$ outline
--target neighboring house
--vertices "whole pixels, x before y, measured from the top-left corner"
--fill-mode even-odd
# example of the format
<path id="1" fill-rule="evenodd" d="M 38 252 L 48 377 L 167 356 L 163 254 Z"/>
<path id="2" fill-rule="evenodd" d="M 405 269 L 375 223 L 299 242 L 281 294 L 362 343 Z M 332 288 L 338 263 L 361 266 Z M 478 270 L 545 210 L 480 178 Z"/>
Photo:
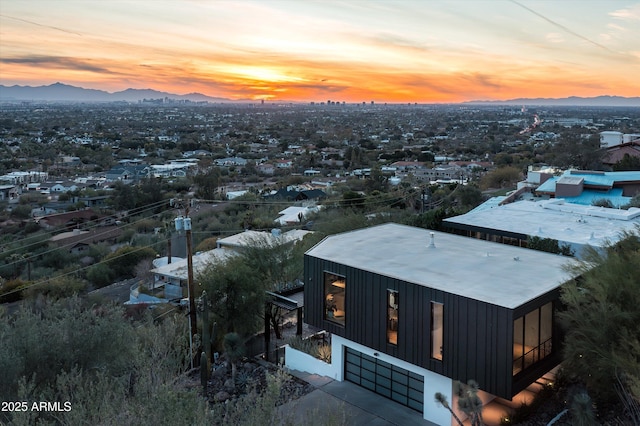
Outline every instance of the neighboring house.
<path id="1" fill-rule="evenodd" d="M 193 255 L 192 264 L 194 276 L 198 275 L 210 264 L 222 261 L 242 250 L 243 247 L 250 246 L 260 241 L 277 241 L 282 244 L 301 240 L 309 231 L 294 230 L 282 234 L 253 231 L 247 231 L 217 240 L 217 249 L 211 250 Z M 187 297 L 188 277 L 188 264 L 187 259 L 179 259 L 169 264 L 162 265 L 151 270 L 154 277 L 153 288 L 164 287 L 166 299 Z"/>
<path id="2" fill-rule="evenodd" d="M 113 197 L 109 196 L 93 196 L 91 197 L 80 197 L 79 196 L 78 201 L 84 203 L 86 207 L 101 207 L 106 206 L 108 201 Z"/>
<path id="3" fill-rule="evenodd" d="M 150 172 L 150 176 L 157 177 L 184 177 L 188 175 L 190 168 L 197 168 L 197 163 L 191 162 L 176 162 L 178 161 L 167 164 L 159 165 L 153 165 L 149 166 Z"/>
<path id="4" fill-rule="evenodd" d="M 546 181 L 554 176 L 555 170 L 551 168 L 547 167 L 536 169 L 535 170 L 533 166 L 529 166 L 527 173 L 526 180 L 517 183 L 517 189 L 527 188 L 529 192 L 537 188 Z"/>
<path id="5" fill-rule="evenodd" d="M 60 163 L 66 166 L 77 166 L 81 164 L 81 161 L 79 157 L 71 156 L 61 156 L 60 158 L 59 156 L 60 162 Z"/>
<path id="6" fill-rule="evenodd" d="M 590 205 L 597 201 L 604 199 L 609 200 L 614 207 L 620 207 L 629 203 L 632 197 L 640 193 L 640 171 L 629 171 L 611 172 L 568 170 L 558 177 L 550 177 L 535 190 L 535 194 L 559 198 L 563 198 L 568 202 L 577 204 Z"/>
<path id="7" fill-rule="evenodd" d="M 63 193 L 75 191 L 82 188 L 84 186 L 71 181 L 57 181 L 49 186 L 49 191 L 53 193 L 58 192 L 65 192 Z"/>
<path id="8" fill-rule="evenodd" d="M 87 230 L 75 229 L 71 231 L 58 234 L 51 237 L 50 241 L 60 248 L 64 248 L 74 255 L 83 253 L 89 249 L 90 245 L 101 243 L 115 244 L 122 233 L 121 229 L 116 226 L 110 226 L 108 227 L 100 227 Z"/>
<path id="9" fill-rule="evenodd" d="M 640 208 L 631 208 L 627 210 L 582 205 L 569 203 L 562 199 L 555 199 L 532 201 L 526 200 L 500 205 L 500 198 L 493 198 L 465 214 L 445 219 L 442 224 L 445 231 L 480 239 L 523 247 L 527 247 L 529 237 L 557 240 L 560 246 L 568 246 L 578 258 L 586 247 L 604 248 L 609 243 L 616 243 L 625 232 L 630 232 L 640 225 Z"/>
<path id="10" fill-rule="evenodd" d="M 69 212 L 56 214 L 46 215 L 35 219 L 38 224 L 43 228 L 50 229 L 64 226 L 69 227 L 77 227 L 85 222 L 94 221 L 99 221 L 105 217 L 90 209 L 85 209 Z"/>
<path id="11" fill-rule="evenodd" d="M 19 187 L 16 185 L 0 185 L 0 201 L 11 200 L 16 200 L 19 198 L 20 192 Z"/>
<path id="12" fill-rule="evenodd" d="M 183 153 L 183 158 L 200 157 L 210 156 L 213 154 L 209 151 L 200 149 L 199 150 L 189 151 Z"/>
<path id="13" fill-rule="evenodd" d="M 149 168 L 145 165 L 137 165 L 131 164 L 124 166 L 117 166 L 106 172 L 105 177 L 108 182 L 122 181 L 126 183 L 136 182 L 141 179 L 149 175 Z"/>
<path id="14" fill-rule="evenodd" d="M 279 245 L 300 241 L 308 234 L 312 233 L 311 231 L 301 230 L 292 230 L 282 233 L 281 230 L 276 228 L 269 233 L 260 231 L 255 231 L 249 230 L 223 238 L 217 240 L 217 249 L 229 249 L 238 252 L 242 251 L 246 247 L 248 247 L 265 242 L 270 244 L 275 243 Z"/>
<path id="15" fill-rule="evenodd" d="M 612 166 L 618 163 L 623 160 L 625 156 L 640 158 L 640 138 L 635 140 L 606 148 L 606 151 L 603 156 L 602 163 Z"/>
<path id="16" fill-rule="evenodd" d="M 233 166 L 242 167 L 246 165 L 247 164 L 247 160 L 243 158 L 239 157 L 228 157 L 226 158 L 218 159 L 214 160 L 215 165 L 221 167 L 228 167 Z"/>
<path id="17" fill-rule="evenodd" d="M 282 225 L 299 225 L 309 214 L 316 213 L 320 210 L 318 206 L 308 207 L 304 207 L 290 206 L 283 210 L 278 213 L 280 216 L 273 221 Z"/>
<path id="18" fill-rule="evenodd" d="M 308 324 L 330 332 L 332 351 L 331 362 L 324 374 L 341 381 L 348 380 L 423 413 L 424 418 L 439 425 L 451 424 L 450 412 L 435 403 L 434 394 L 441 391 L 455 408 L 453 380 L 479 382 L 485 404 L 495 396 L 511 399 L 555 367 L 561 360 L 561 334 L 555 313 L 559 306 L 560 286 L 571 278 L 564 268 L 568 258 L 552 254 L 396 224 L 386 224 L 327 237 L 305 254 L 304 292 L 305 320 Z M 289 366 L 299 369 L 305 366 Z"/>
<path id="19" fill-rule="evenodd" d="M 264 197 L 270 199 L 281 199 L 291 201 L 320 200 L 326 197 L 326 193 L 319 189 L 315 189 L 299 190 L 294 187 L 290 186 L 289 187 L 281 189 Z"/>
<path id="20" fill-rule="evenodd" d="M 270 163 L 261 163 L 256 166 L 257 169 L 259 173 L 266 175 L 273 175 L 275 171 L 274 165 Z"/>
<path id="21" fill-rule="evenodd" d="M 31 171 L 27 172 L 19 171 L 14 171 L 0 176 L 0 182 L 5 182 L 9 184 L 26 184 L 30 183 L 43 182 L 48 179 L 48 173 L 46 172 Z"/>
<path id="22" fill-rule="evenodd" d="M 398 171 L 403 172 L 415 172 L 419 170 L 426 170 L 427 168 L 426 163 L 422 162 L 412 161 L 397 161 L 389 165 Z"/>
<path id="23" fill-rule="evenodd" d="M 288 169 L 292 167 L 293 163 L 293 161 L 292 160 L 284 159 L 277 159 L 279 160 L 275 160 L 275 165 L 277 169 Z"/>
<path id="24" fill-rule="evenodd" d="M 157 288 L 164 287 L 164 298 L 169 300 L 172 299 L 188 297 L 188 264 L 187 259 L 180 259 L 168 264 L 150 270 L 154 277 L 153 280 L 152 288 Z M 192 256 L 192 267 L 195 276 L 200 273 L 211 263 L 219 262 L 229 256 L 232 252 L 225 250 L 215 249 L 205 252 L 196 254 Z"/>
<path id="25" fill-rule="evenodd" d="M 616 131 L 604 131 L 600 133 L 600 148 L 608 148 L 616 146 L 616 145 L 625 144 L 634 140 L 640 139 L 640 134 L 624 134 L 620 132 Z"/>

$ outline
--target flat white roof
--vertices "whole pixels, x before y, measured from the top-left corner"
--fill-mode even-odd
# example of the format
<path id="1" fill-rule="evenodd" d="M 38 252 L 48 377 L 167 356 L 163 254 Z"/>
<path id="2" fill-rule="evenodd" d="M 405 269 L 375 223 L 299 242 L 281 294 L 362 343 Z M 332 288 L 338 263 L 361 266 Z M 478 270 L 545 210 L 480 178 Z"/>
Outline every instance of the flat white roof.
<path id="1" fill-rule="evenodd" d="M 549 238 L 579 246 L 605 247 L 609 243 L 614 243 L 618 241 L 624 231 L 633 231 L 640 223 L 640 208 L 631 208 L 626 210 L 566 203 L 562 198 L 538 201 L 520 201 L 500 206 L 493 206 L 487 209 L 475 209 L 463 215 L 445 219 L 444 223 L 453 223 L 485 228 L 545 238 Z"/>
<path id="2" fill-rule="evenodd" d="M 208 265 L 225 259 L 231 255 L 235 254 L 235 252 L 222 249 L 214 249 L 209 251 L 193 255 L 192 260 L 194 276 L 195 277 L 205 269 Z M 183 280 L 187 280 L 188 276 L 187 263 L 187 259 L 176 258 L 172 258 L 172 262 L 173 263 L 168 264 L 152 269 L 151 272 L 160 275 L 176 278 Z M 174 262 L 173 259 L 178 259 Z"/>
<path id="3" fill-rule="evenodd" d="M 301 230 L 291 230 L 280 234 L 276 237 L 273 233 L 261 231 L 246 230 L 246 231 L 217 240 L 217 244 L 219 248 L 230 247 L 244 247 L 254 245 L 261 242 L 270 242 L 285 243 L 302 240 L 305 235 L 311 233 L 311 231 Z"/>
<path id="4" fill-rule="evenodd" d="M 327 237 L 307 253 L 308 255 L 341 264 L 492 304 L 513 309 L 560 286 L 572 277 L 562 268 L 571 262 L 571 258 L 553 254 L 413 227 L 391 223 Z M 429 247 L 433 231 L 435 247 Z"/>
<path id="5" fill-rule="evenodd" d="M 283 210 L 277 214 L 282 215 L 273 221 L 282 224 L 280 225 L 285 225 L 288 223 L 299 222 L 299 213 L 302 213 L 304 218 L 311 213 L 319 211 L 319 206 L 307 207 L 290 206 Z"/>

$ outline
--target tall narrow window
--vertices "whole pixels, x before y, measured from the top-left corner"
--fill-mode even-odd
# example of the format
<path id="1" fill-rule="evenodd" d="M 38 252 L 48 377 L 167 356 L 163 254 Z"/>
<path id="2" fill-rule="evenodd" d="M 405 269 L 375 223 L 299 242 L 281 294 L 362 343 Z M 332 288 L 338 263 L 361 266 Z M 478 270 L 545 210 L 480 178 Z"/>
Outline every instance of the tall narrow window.
<path id="1" fill-rule="evenodd" d="M 435 302 L 431 302 L 431 355 L 432 359 L 443 360 L 443 304 Z"/>
<path id="2" fill-rule="evenodd" d="M 550 302 L 539 308 L 533 310 L 525 315 L 514 320 L 514 329 L 513 340 L 514 344 L 513 357 L 513 376 L 548 356 L 552 353 L 553 321 L 553 304 Z"/>
<path id="3" fill-rule="evenodd" d="M 345 304 L 346 282 L 345 277 L 330 273 L 325 273 L 324 279 L 325 301 L 325 319 L 339 324 L 343 326 L 345 325 Z"/>
<path id="4" fill-rule="evenodd" d="M 398 331 L 398 312 L 399 296 L 397 291 L 391 290 L 387 290 L 387 342 L 394 345 L 397 345 Z"/>

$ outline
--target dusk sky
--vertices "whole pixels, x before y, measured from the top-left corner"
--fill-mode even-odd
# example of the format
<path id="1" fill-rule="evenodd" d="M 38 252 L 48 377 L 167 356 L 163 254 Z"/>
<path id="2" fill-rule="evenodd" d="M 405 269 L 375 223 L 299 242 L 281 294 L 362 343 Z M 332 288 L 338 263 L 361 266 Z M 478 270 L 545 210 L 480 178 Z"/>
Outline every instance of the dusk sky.
<path id="1" fill-rule="evenodd" d="M 549 0 L 375 1 L 353 0 L 334 1 L 206 0 L 138 1 L 130 0 L 0 0 L 0 84 L 39 86 L 58 82 L 113 92 L 131 88 L 149 88 L 179 94 L 195 92 L 233 99 L 358 102 L 458 102 L 472 100 L 608 95 L 640 96 L 640 3 L 612 0 Z"/>

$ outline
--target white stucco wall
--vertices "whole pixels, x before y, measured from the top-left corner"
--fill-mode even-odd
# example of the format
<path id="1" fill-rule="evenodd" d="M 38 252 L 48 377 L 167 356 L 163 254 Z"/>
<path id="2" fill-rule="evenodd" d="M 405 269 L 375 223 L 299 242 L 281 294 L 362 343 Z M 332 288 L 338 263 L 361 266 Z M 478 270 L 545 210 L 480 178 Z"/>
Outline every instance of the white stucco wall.
<path id="1" fill-rule="evenodd" d="M 334 365 L 325 362 L 305 353 L 292 348 L 288 344 L 285 347 L 285 364 L 287 368 L 333 378 L 335 381 L 336 375 Z"/>
<path id="2" fill-rule="evenodd" d="M 337 380 L 344 381 L 344 348 L 345 346 L 350 348 L 420 375 L 424 377 L 424 411 L 423 418 L 438 425 L 454 425 L 453 420 L 449 411 L 435 402 L 435 393 L 439 392 L 445 395 L 451 406 L 453 403 L 453 381 L 449 378 L 438 374 L 396 358 L 343 338 L 332 334 L 331 342 L 332 348 L 332 362 L 335 374 L 337 372 Z"/>

